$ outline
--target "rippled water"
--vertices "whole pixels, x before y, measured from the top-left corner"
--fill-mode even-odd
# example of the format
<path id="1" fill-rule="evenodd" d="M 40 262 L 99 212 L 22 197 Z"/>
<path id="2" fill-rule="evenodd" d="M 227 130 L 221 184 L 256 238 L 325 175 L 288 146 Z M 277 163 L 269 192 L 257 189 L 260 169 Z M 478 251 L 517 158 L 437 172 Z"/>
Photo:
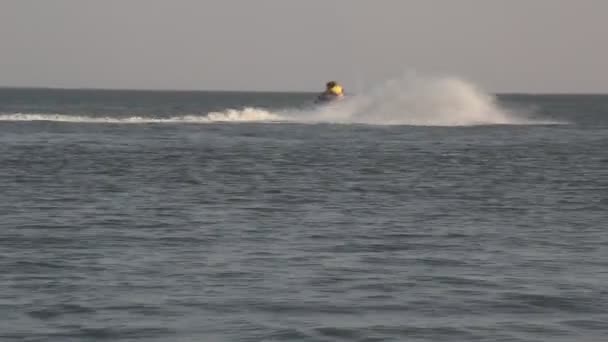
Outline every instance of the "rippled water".
<path id="1" fill-rule="evenodd" d="M 435 127 L 273 123 L 147 123 L 135 124 L 6 120 L 0 126 L 0 341 L 593 341 L 603 341 L 608 335 L 608 171 L 608 97 L 575 97 L 512 96 L 500 99 L 510 107 L 534 107 L 536 115 L 568 122 L 548 125 L 492 125 L 465 127 Z M 18 92 L 5 97 L 0 110 L 6 113 L 49 112 L 76 116 L 83 105 L 89 114 L 121 117 L 125 102 L 168 109 L 172 102 L 154 94 L 125 96 L 116 103 L 68 100 L 72 107 L 60 100 L 80 94 L 46 94 L 45 100 Z M 233 97 L 234 104 L 252 100 L 298 105 L 304 96 L 243 94 Z"/>

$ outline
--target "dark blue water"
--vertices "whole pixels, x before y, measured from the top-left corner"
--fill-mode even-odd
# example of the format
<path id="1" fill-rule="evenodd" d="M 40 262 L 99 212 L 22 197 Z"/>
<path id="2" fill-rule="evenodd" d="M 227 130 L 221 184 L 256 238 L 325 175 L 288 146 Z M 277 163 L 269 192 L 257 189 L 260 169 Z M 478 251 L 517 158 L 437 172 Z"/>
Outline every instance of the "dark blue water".
<path id="1" fill-rule="evenodd" d="M 486 125 L 450 127 L 316 123 L 220 122 L 97 122 L 92 118 L 167 117 L 249 106 L 269 108 L 303 107 L 310 100 L 308 94 L 129 92 L 0 89 L 0 293 L 0 341 L 603 341 L 608 335 L 608 96 L 499 96 L 499 102 L 506 108 L 525 108 L 528 114 L 561 124 Z M 34 117 L 18 117 L 15 113 L 35 113 Z"/>

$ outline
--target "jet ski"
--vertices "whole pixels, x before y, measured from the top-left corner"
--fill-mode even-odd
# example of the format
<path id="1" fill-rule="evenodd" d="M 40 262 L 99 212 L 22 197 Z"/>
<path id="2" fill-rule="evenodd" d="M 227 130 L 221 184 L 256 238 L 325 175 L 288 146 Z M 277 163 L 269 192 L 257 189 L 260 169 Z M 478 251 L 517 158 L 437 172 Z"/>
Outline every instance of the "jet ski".
<path id="1" fill-rule="evenodd" d="M 343 87 L 338 84 L 338 83 L 334 81 L 330 81 L 326 83 L 326 90 L 318 96 L 316 100 L 315 99 L 315 104 L 329 104 L 338 101 L 342 100 L 344 97 Z"/>
<path id="2" fill-rule="evenodd" d="M 344 95 L 336 95 L 323 93 L 316 98 L 314 102 L 316 104 L 329 104 L 333 103 L 338 102 L 344 99 Z"/>

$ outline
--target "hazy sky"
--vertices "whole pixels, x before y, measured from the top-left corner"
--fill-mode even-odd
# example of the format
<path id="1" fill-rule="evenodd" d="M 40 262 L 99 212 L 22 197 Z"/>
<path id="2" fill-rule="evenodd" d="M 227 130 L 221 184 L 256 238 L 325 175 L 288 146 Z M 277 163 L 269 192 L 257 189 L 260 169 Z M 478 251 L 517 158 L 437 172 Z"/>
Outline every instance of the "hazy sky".
<path id="1" fill-rule="evenodd" d="M 266 90 L 317 90 L 329 79 L 337 79 L 350 88 L 368 86 L 413 70 L 421 74 L 462 76 L 494 92 L 608 92 L 608 0 L 244 0 L 0 0 L 0 86 L 90 87 L 103 88 Z"/>

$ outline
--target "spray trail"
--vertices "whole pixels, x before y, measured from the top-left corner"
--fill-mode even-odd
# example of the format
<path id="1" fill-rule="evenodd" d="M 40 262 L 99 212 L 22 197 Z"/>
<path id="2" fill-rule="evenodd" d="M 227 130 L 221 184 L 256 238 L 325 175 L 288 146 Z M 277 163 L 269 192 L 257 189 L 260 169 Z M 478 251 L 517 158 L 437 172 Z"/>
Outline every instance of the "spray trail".
<path id="1" fill-rule="evenodd" d="M 328 107 L 309 113 L 308 119 L 320 122 L 355 123 L 382 125 L 414 125 L 437 126 L 462 126 L 496 124 L 531 124 L 529 120 L 519 117 L 498 106 L 494 97 L 482 91 L 472 84 L 457 78 L 432 78 L 408 77 L 403 79 L 388 82 L 381 86 L 368 92 Z"/>
<path id="2" fill-rule="evenodd" d="M 437 78 L 410 76 L 401 79 L 390 81 L 374 89 L 333 104 L 306 110 L 288 109 L 281 111 L 271 111 L 261 108 L 227 109 L 223 111 L 161 118 L 138 116 L 122 118 L 113 117 L 79 116 L 56 114 L 26 114 L 18 113 L 0 114 L 0 121 L 49 121 L 83 123 L 142 124 L 149 123 L 180 123 L 203 124 L 222 122 L 294 122 L 306 124 L 313 123 L 363 124 L 380 125 L 466 126 L 479 125 L 519 124 L 523 125 L 538 124 L 556 124 L 556 122 L 543 122 L 529 119 L 522 115 L 511 112 L 499 106 L 493 96 L 484 92 L 473 84 L 458 78 Z"/>
<path id="3" fill-rule="evenodd" d="M 46 121 L 76 123 L 97 123 L 120 124 L 140 124 L 181 123 L 201 124 L 219 122 L 270 122 L 285 121 L 278 114 L 274 114 L 263 109 L 253 108 L 245 108 L 241 110 L 230 109 L 222 112 L 211 112 L 205 115 L 187 115 L 164 118 L 147 117 L 143 116 L 119 117 L 107 117 L 89 116 L 83 115 L 79 116 L 60 114 L 32 113 L 22 113 L 0 114 L 0 121 Z"/>

